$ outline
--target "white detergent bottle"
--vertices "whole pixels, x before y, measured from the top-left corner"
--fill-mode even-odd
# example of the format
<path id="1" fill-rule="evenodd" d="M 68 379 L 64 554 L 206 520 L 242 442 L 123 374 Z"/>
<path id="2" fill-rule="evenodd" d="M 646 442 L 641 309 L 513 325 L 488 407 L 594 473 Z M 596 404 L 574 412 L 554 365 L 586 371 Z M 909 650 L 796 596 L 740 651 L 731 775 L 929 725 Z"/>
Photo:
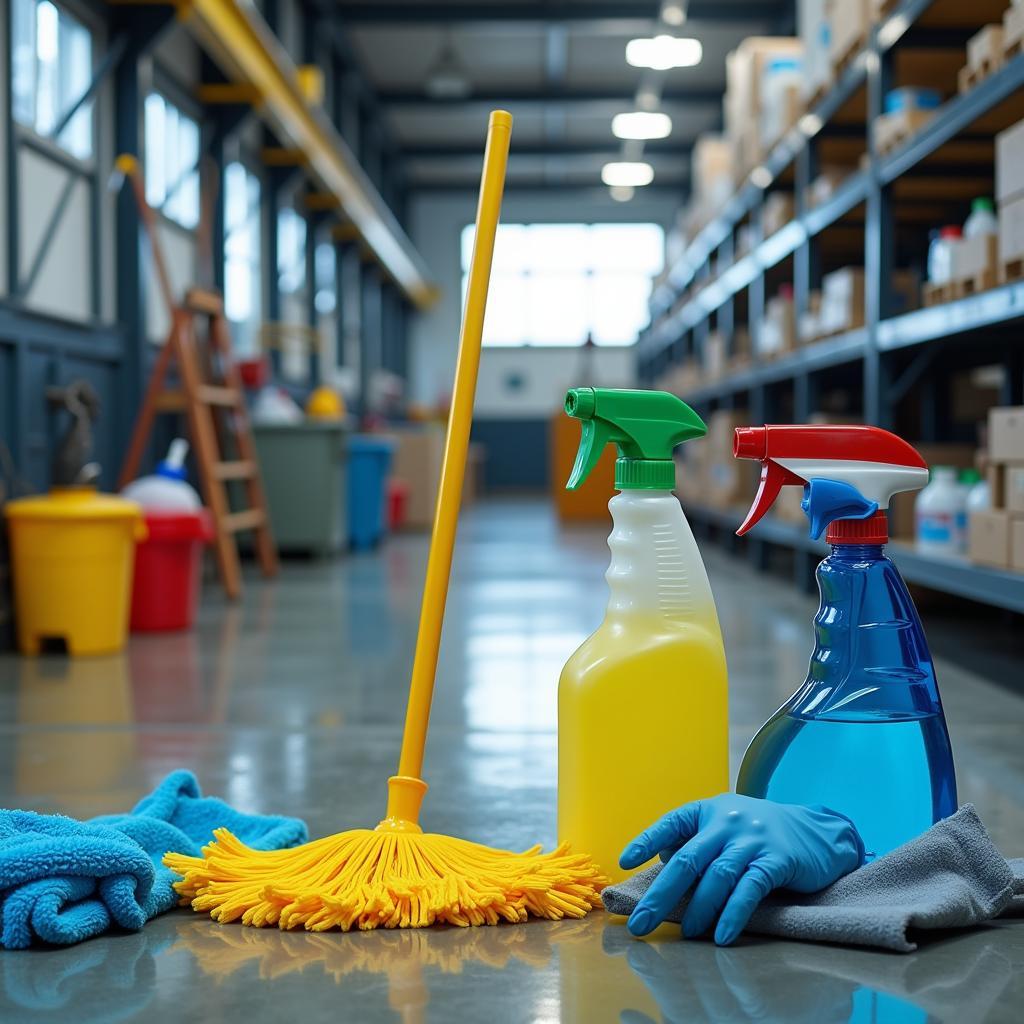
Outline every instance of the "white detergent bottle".
<path id="1" fill-rule="evenodd" d="M 122 491 L 123 496 L 140 504 L 144 509 L 154 511 L 194 511 L 202 507 L 200 496 L 186 481 L 185 459 L 189 449 L 189 443 L 180 437 L 171 442 L 167 455 L 158 465 L 155 473 L 138 479 L 128 484 Z"/>
<path id="2" fill-rule="evenodd" d="M 955 555 L 963 551 L 963 533 L 962 522 L 966 515 L 967 498 L 964 489 L 958 483 L 956 469 L 948 466 L 934 466 L 931 471 L 930 483 L 919 493 L 915 503 L 915 522 L 916 544 L 919 549 L 931 554 Z"/>

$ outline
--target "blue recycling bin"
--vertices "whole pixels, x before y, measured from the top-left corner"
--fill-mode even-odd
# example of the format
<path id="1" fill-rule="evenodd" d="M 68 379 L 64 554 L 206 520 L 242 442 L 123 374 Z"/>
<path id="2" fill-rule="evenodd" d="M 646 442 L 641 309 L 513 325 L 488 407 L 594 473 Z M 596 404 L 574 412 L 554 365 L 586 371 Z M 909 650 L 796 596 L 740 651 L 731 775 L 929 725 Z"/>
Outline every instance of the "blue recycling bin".
<path id="1" fill-rule="evenodd" d="M 359 434 L 351 437 L 348 446 L 348 492 L 349 534 L 351 547 L 356 550 L 367 550 L 378 544 L 384 535 L 386 527 L 386 491 L 395 445 L 394 439 L 373 435 Z"/>

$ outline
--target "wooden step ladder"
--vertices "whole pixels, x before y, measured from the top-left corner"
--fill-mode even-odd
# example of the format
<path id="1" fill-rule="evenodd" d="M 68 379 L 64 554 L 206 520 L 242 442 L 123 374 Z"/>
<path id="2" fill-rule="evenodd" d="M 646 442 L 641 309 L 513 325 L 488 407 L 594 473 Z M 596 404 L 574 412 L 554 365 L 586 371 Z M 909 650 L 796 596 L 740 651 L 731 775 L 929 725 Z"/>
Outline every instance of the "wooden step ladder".
<path id="1" fill-rule="evenodd" d="M 275 576 L 278 564 L 257 457 L 238 370 L 232 357 L 230 335 L 220 294 L 195 287 L 186 293 L 184 303 L 171 305 L 171 330 L 156 362 L 135 426 L 119 479 L 119 489 L 137 477 L 156 416 L 161 413 L 185 414 L 196 463 L 202 496 L 214 519 L 216 556 L 221 579 L 229 599 L 240 597 L 242 585 L 236 534 L 246 531 L 254 533 L 256 554 L 264 576 Z M 232 511 L 227 485 L 234 480 L 243 483 L 247 508 Z M 206 339 L 197 337 L 196 320 L 201 318 L 209 321 Z M 177 381 L 171 385 L 169 375 L 173 365 Z"/>

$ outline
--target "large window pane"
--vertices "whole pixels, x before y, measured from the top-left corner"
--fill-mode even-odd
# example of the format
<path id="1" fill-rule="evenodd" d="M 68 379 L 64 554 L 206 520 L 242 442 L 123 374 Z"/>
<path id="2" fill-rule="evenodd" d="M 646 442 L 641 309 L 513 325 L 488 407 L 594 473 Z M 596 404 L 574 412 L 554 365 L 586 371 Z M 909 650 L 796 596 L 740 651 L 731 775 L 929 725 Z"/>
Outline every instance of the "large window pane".
<path id="1" fill-rule="evenodd" d="M 589 265 L 589 251 L 590 231 L 588 226 L 580 224 L 554 224 L 550 225 L 532 225 L 529 230 L 530 261 L 529 265 L 532 270 L 553 270 L 561 272 L 586 269 Z"/>
<path id="2" fill-rule="evenodd" d="M 576 346 L 585 343 L 589 324 L 587 278 L 582 275 L 549 273 L 530 275 L 527 285 L 527 297 L 528 343 L 544 346 Z"/>
<path id="3" fill-rule="evenodd" d="M 631 345 L 647 323 L 651 280 L 662 268 L 664 237 L 662 228 L 654 224 L 507 224 L 500 227 L 496 243 L 484 338 L 485 346 L 581 346 L 589 335 L 598 345 Z M 461 236 L 462 296 L 464 303 L 474 227 L 468 226 Z"/>
<path id="4" fill-rule="evenodd" d="M 591 330 L 594 342 L 599 345 L 625 345 L 632 344 L 649 319 L 648 304 L 650 293 L 650 281 L 644 277 L 626 274 L 594 274 L 590 281 Z"/>
<path id="5" fill-rule="evenodd" d="M 257 329 L 262 314 L 261 291 L 260 181 L 242 163 L 234 162 L 227 166 L 224 175 L 225 231 L 225 312 L 231 324 L 236 351 L 243 355 L 255 354 L 257 347 Z"/>
<path id="6" fill-rule="evenodd" d="M 159 93 L 151 93 L 146 99 L 144 108 L 146 193 L 149 203 L 169 219 L 188 229 L 198 226 L 201 211 L 199 169 L 200 132 L 198 123 Z"/>
<path id="7" fill-rule="evenodd" d="M 659 226 L 651 224 L 602 224 L 592 226 L 589 235 L 589 249 L 593 270 L 620 269 L 653 277 L 660 272 L 663 262 L 663 231 Z"/>
<path id="8" fill-rule="evenodd" d="M 16 121 L 44 136 L 51 136 L 87 91 L 92 79 L 92 39 L 90 31 L 68 12 L 48 0 L 12 0 L 11 79 L 13 115 Z M 93 153 L 93 104 L 91 100 L 81 106 L 56 139 L 57 144 L 79 159 L 88 159 Z"/>

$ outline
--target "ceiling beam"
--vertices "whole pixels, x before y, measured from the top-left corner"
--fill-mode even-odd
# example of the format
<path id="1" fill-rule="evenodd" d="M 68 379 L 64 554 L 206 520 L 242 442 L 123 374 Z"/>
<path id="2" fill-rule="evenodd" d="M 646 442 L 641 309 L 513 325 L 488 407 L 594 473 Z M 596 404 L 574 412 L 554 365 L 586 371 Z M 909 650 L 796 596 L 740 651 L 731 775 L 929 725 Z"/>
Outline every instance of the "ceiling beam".
<path id="1" fill-rule="evenodd" d="M 568 143 L 553 141 L 549 143 L 517 145 L 514 140 L 509 157 L 532 158 L 587 157 L 614 159 L 621 153 L 616 140 L 610 139 L 606 144 L 599 142 Z M 479 145 L 422 145 L 414 144 L 402 147 L 400 157 L 412 160 L 431 159 L 474 159 L 479 162 L 481 154 Z M 692 149 L 692 142 L 676 142 L 645 144 L 645 153 L 652 158 L 688 157 Z"/>
<path id="2" fill-rule="evenodd" d="M 434 98 L 419 90 L 379 90 L 378 99 L 381 105 L 389 107 L 428 107 L 451 109 L 484 105 L 489 106 L 502 105 L 588 104 L 633 109 L 636 100 L 632 92 L 627 86 L 620 91 L 606 89 L 596 90 L 569 90 L 527 89 L 517 86 L 504 89 L 490 87 L 477 90 L 467 97 Z M 665 90 L 662 95 L 662 104 L 722 108 L 722 87 L 713 85 Z"/>
<path id="3" fill-rule="evenodd" d="M 540 25 L 557 22 L 597 31 L 606 30 L 624 31 L 650 29 L 658 19 L 660 4 L 654 0 L 639 0 L 607 3 L 561 2 L 480 3 L 476 4 L 444 3 L 421 4 L 404 2 L 365 1 L 335 4 L 333 10 L 341 21 L 350 26 L 426 26 L 433 25 L 484 26 L 514 22 Z M 782 12 L 783 4 L 766 4 L 757 0 L 729 3 L 718 0 L 695 0 L 690 4 L 688 21 L 711 23 L 762 23 L 774 21 Z"/>

